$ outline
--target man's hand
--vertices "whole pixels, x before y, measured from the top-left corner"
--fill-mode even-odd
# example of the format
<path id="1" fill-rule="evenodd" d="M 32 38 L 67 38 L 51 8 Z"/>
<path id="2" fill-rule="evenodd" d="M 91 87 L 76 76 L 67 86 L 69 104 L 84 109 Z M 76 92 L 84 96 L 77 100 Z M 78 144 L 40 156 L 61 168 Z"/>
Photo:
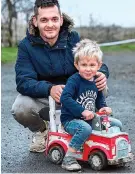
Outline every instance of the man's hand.
<path id="1" fill-rule="evenodd" d="M 107 115 L 110 115 L 112 113 L 112 109 L 109 107 L 104 107 L 100 109 L 99 112 L 103 112 Z"/>
<path id="2" fill-rule="evenodd" d="M 65 86 L 66 85 L 56 85 L 52 87 L 50 91 L 50 94 L 53 99 L 57 102 L 60 103 L 60 97 L 62 93 L 63 89 Z"/>
<path id="3" fill-rule="evenodd" d="M 89 120 L 93 119 L 94 115 L 94 113 L 93 112 L 88 110 L 84 110 L 82 113 L 84 120 Z"/>
<path id="4" fill-rule="evenodd" d="M 107 79 L 105 75 L 101 72 L 97 72 L 96 75 L 97 77 L 95 81 L 96 81 L 96 85 L 99 91 L 103 90 L 106 86 L 107 84 Z"/>

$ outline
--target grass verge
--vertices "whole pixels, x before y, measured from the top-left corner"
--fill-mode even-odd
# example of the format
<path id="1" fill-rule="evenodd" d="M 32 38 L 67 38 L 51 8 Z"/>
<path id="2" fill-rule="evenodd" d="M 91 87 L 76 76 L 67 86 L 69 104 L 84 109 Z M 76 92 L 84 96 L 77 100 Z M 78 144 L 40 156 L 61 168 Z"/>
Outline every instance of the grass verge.
<path id="1" fill-rule="evenodd" d="M 1 49 L 1 62 L 4 63 L 15 62 L 17 55 L 17 47 L 4 47 L 2 48 Z"/>
<path id="2" fill-rule="evenodd" d="M 119 51 L 135 51 L 135 43 L 128 43 L 130 44 L 125 44 L 110 46 L 103 46 L 101 47 L 102 51 L 108 52 Z"/>
<path id="3" fill-rule="evenodd" d="M 15 62 L 17 55 L 17 47 L 11 47 L 13 48 L 9 47 L 3 47 L 1 50 L 1 61 L 2 63 L 6 63 Z M 109 52 L 124 51 L 135 51 L 135 43 L 129 43 L 131 44 L 126 44 L 111 46 L 102 46 L 101 48 L 103 52 Z"/>

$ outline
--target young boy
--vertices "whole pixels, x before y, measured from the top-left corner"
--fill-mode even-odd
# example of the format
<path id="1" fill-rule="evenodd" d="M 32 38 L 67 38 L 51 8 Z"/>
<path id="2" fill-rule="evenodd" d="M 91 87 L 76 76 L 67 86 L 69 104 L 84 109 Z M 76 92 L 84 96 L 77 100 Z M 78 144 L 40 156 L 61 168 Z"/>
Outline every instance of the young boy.
<path id="1" fill-rule="evenodd" d="M 77 156 L 76 151 L 79 151 L 88 137 L 89 137 L 92 132 L 91 121 L 93 119 L 95 110 L 96 108 L 101 112 L 105 111 L 108 116 L 112 112 L 111 108 L 107 107 L 102 91 L 98 91 L 98 90 L 95 84 L 96 73 L 100 68 L 102 64 L 102 56 L 103 54 L 98 45 L 95 41 L 87 40 L 89 39 L 85 39 L 80 41 L 73 50 L 74 56 L 74 64 L 78 71 L 78 72 L 71 76 L 68 81 L 62 93 L 60 100 L 62 105 L 61 112 L 61 122 L 66 132 L 67 132 L 73 136 L 69 144 L 69 147 L 65 156 L 63 160 L 62 167 L 67 170 L 77 170 L 81 169 L 81 167 L 76 160 Z M 122 126 L 120 121 L 115 119 L 111 120 L 111 125 L 116 125 L 120 127 Z"/>

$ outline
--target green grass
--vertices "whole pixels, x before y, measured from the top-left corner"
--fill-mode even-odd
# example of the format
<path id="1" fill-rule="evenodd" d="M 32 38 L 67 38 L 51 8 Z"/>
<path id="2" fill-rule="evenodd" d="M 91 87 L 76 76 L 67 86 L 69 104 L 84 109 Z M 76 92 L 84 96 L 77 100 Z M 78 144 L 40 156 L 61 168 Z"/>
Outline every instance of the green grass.
<path id="1" fill-rule="evenodd" d="M 12 47 L 14 48 L 8 47 L 10 48 L 6 47 L 3 47 L 1 50 L 1 62 L 4 63 L 15 62 L 17 55 L 17 47 Z M 129 43 L 131 44 L 126 44 L 111 46 L 104 46 L 104 47 L 102 46 L 101 48 L 103 52 L 109 52 L 124 51 L 135 51 L 135 43 Z"/>
<path id="2" fill-rule="evenodd" d="M 131 43 L 127 44 L 124 44 L 112 46 L 103 46 L 101 47 L 102 51 L 108 52 L 119 51 L 135 51 L 135 43 Z"/>
<path id="3" fill-rule="evenodd" d="M 1 62 L 4 63 L 15 62 L 17 55 L 17 47 L 4 47 L 2 48 L 1 49 Z"/>

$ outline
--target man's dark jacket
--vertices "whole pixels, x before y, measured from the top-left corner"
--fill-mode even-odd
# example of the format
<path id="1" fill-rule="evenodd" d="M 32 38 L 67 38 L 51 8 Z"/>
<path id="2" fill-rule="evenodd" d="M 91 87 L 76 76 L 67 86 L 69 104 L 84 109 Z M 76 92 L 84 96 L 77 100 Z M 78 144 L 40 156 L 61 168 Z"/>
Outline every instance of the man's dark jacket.
<path id="1" fill-rule="evenodd" d="M 27 32 L 27 36 L 19 43 L 18 50 L 18 55 L 15 67 L 16 77 L 17 91 L 23 95 L 29 96 L 35 98 L 47 98 L 49 94 L 50 86 L 57 84 L 65 84 L 68 78 L 77 71 L 74 66 L 74 60 L 72 52 L 72 49 L 80 39 L 78 33 L 74 31 L 70 31 L 73 26 L 73 22 L 67 15 L 63 14 L 64 18 L 64 22 L 61 28 L 57 42 L 52 47 L 47 43 L 40 37 L 38 28 L 35 28 L 31 20 L 29 24 L 29 27 Z M 107 66 L 103 64 L 100 70 L 102 72 L 108 77 L 109 74 Z"/>

